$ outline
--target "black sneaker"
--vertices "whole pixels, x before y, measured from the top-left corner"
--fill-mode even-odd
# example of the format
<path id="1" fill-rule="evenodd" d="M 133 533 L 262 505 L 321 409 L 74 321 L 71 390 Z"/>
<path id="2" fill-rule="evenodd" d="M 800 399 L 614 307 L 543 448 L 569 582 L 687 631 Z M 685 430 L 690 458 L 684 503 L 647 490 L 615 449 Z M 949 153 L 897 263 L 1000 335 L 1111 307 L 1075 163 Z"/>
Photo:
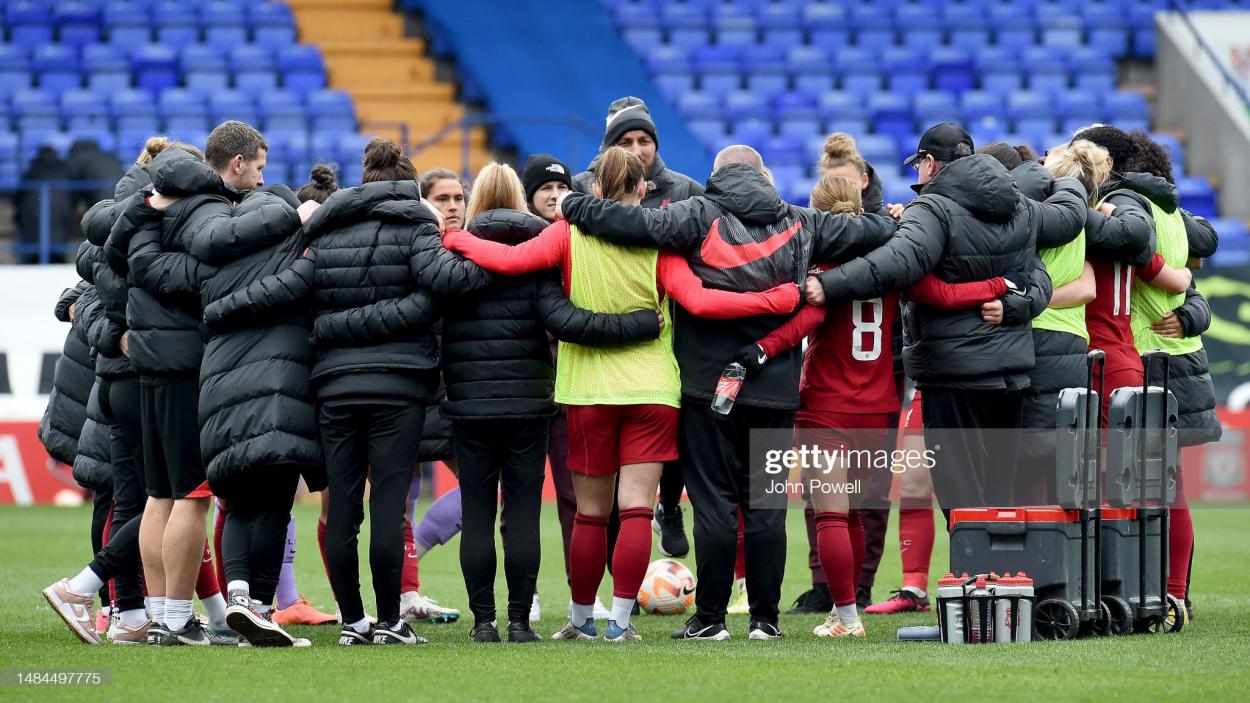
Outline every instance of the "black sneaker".
<path id="1" fill-rule="evenodd" d="M 532 628 L 529 623 L 523 622 L 510 622 L 507 628 L 507 636 L 509 642 L 518 643 L 537 642 L 543 639 Z"/>
<path id="2" fill-rule="evenodd" d="M 795 600 L 794 605 L 786 614 L 827 614 L 833 607 L 832 597 L 827 585 L 821 584 L 814 584 L 811 589 L 803 593 Z"/>
<path id="3" fill-rule="evenodd" d="M 364 633 L 357 632 L 355 629 L 349 626 L 344 626 L 340 634 L 338 644 L 344 646 L 355 646 L 372 645 L 374 632 L 372 628 L 368 631 Z"/>
<path id="4" fill-rule="evenodd" d="M 690 547 L 685 533 L 682 509 L 679 505 L 670 512 L 665 510 L 662 504 L 657 504 L 654 513 L 652 524 L 653 531 L 660 535 L 659 549 L 665 556 L 675 558 L 683 558 L 688 555 Z"/>
<path id="5" fill-rule="evenodd" d="M 290 647 L 295 645 L 296 639 L 286 632 L 278 625 L 272 621 L 272 609 L 263 614 L 257 610 L 258 601 L 253 600 L 240 592 L 232 592 L 229 606 L 226 611 L 226 623 L 253 647 Z"/>
<path id="6" fill-rule="evenodd" d="M 393 644 L 406 645 L 416 645 L 427 644 L 428 640 L 415 634 L 404 620 L 398 619 L 393 622 L 379 625 L 373 629 L 373 645 L 389 645 Z"/>
<path id="7" fill-rule="evenodd" d="M 153 622 L 148 631 L 146 637 L 145 644 L 149 645 L 158 646 L 165 644 L 164 640 L 168 635 L 167 629 L 162 625 Z"/>
<path id="8" fill-rule="evenodd" d="M 476 622 L 471 632 L 471 638 L 474 642 L 485 643 L 498 643 L 502 641 L 498 630 L 496 621 L 482 621 Z"/>
<path id="9" fill-rule="evenodd" d="M 782 638 L 784 634 L 775 623 L 764 620 L 751 620 L 749 627 L 749 639 L 754 640 L 768 640 Z"/>
<path id="10" fill-rule="evenodd" d="M 1192 602 L 1187 595 L 1184 599 L 1184 604 L 1187 615 L 1186 614 L 1186 619 L 1187 623 L 1193 621 L 1194 617 L 1194 613 L 1193 606 Z"/>
<path id="11" fill-rule="evenodd" d="M 173 631 L 167 630 L 161 644 L 168 646 L 210 646 L 213 642 L 204 626 L 197 617 L 193 616 L 181 630 Z"/>
<path id="12" fill-rule="evenodd" d="M 702 623 L 697 614 L 687 620 L 684 627 L 671 635 L 671 639 L 686 640 L 702 640 L 721 641 L 730 639 L 730 634 L 723 623 L 709 624 Z"/>

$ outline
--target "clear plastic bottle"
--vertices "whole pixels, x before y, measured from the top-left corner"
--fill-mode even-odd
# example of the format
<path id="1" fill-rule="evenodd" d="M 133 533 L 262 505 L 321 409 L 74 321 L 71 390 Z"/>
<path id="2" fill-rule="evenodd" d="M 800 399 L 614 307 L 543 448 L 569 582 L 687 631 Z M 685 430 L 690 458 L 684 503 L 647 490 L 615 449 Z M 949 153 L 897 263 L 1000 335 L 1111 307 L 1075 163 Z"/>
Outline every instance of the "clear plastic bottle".
<path id="1" fill-rule="evenodd" d="M 712 410 L 725 416 L 730 413 L 746 376 L 746 369 L 741 363 L 733 362 L 727 366 L 718 380 L 711 406 Z"/>

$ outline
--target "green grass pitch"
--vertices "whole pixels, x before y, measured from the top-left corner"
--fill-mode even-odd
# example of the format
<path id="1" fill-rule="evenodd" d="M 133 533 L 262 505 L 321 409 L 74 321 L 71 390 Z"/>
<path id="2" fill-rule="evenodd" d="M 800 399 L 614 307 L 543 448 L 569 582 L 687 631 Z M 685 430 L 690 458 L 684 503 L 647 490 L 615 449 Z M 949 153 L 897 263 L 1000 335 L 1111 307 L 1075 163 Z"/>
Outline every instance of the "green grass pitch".
<path id="1" fill-rule="evenodd" d="M 684 618 L 641 615 L 636 621 L 644 642 L 620 644 L 594 642 L 479 645 L 469 642 L 470 617 L 450 625 L 421 625 L 417 630 L 431 640 L 425 647 L 339 648 L 336 627 L 294 629 L 315 643 L 310 650 L 260 650 L 87 646 L 77 641 L 49 609 L 39 590 L 55 579 L 76 573 L 89 558 L 89 508 L 7 508 L 0 509 L 0 668 L 111 669 L 113 682 L 107 687 L 30 688 L 0 681 L 0 700 L 215 700 L 226 701 L 479 700 L 726 701 L 825 700 L 917 701 L 966 699 L 1095 701 L 1190 700 L 1245 700 L 1250 689 L 1250 621 L 1246 587 L 1250 556 L 1250 511 L 1196 509 L 1195 621 L 1176 634 L 980 647 L 896 642 L 895 627 L 934 622 L 932 614 L 866 617 L 867 640 L 819 640 L 809 633 L 821 616 L 782 616 L 785 640 L 762 642 L 746 640 L 746 616 L 730 617 L 731 642 L 673 642 L 668 637 Z M 563 625 L 568 598 L 554 508 L 544 510 L 543 564 L 538 585 L 545 615 L 536 628 L 546 636 Z M 315 541 L 316 506 L 303 504 L 296 507 L 299 532 L 297 567 L 300 590 L 324 610 L 333 607 Z M 458 540 L 433 552 L 420 562 L 424 592 L 448 606 L 466 608 L 458 561 Z M 791 599 L 804 589 L 809 578 L 801 512 L 791 510 L 785 598 Z M 900 578 L 894 519 L 874 595 L 883 599 Z M 945 536 L 939 528 L 933 579 L 945 565 Z M 505 591 L 501 572 L 496 592 L 502 613 Z M 373 609 L 366 571 L 365 603 Z M 606 579 L 600 594 L 611 596 Z"/>

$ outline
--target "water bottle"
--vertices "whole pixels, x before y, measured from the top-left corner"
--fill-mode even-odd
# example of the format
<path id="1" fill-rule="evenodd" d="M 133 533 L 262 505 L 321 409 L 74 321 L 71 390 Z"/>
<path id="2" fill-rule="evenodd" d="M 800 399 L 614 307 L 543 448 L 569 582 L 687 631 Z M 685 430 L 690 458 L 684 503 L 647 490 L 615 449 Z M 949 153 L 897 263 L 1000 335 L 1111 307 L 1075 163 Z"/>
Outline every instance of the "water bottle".
<path id="1" fill-rule="evenodd" d="M 733 362 L 727 366 L 718 380 L 713 400 L 711 406 L 712 410 L 723 415 L 728 415 L 731 411 L 746 376 L 746 369 L 741 363 Z"/>
<path id="2" fill-rule="evenodd" d="M 1018 622 L 1015 642 L 1027 642 L 1031 641 L 1033 618 L 1032 612 L 1034 592 L 1034 584 L 1033 579 L 1027 576 L 1025 572 L 1021 571 L 1015 576 L 1020 598 L 1016 615 Z"/>
<path id="3" fill-rule="evenodd" d="M 944 630 L 942 634 L 942 641 L 947 643 L 964 644 L 963 619 L 963 602 L 964 590 L 963 585 L 964 579 L 958 578 L 949 572 L 938 581 L 937 597 L 939 607 L 943 616 Z"/>
<path id="4" fill-rule="evenodd" d="M 1022 589 L 1017 578 L 1009 574 L 997 580 L 994 589 L 994 643 L 1008 643 L 1014 641 L 1012 635 L 1013 622 L 1017 621 L 1019 615 L 1015 604 Z"/>
<path id="5" fill-rule="evenodd" d="M 992 641 L 993 636 L 989 629 L 993 626 L 990 604 L 991 595 L 987 587 L 987 579 L 983 576 L 977 576 L 973 590 L 969 594 L 969 606 L 971 610 L 969 621 L 970 634 L 969 642 L 975 644 L 986 643 Z"/>

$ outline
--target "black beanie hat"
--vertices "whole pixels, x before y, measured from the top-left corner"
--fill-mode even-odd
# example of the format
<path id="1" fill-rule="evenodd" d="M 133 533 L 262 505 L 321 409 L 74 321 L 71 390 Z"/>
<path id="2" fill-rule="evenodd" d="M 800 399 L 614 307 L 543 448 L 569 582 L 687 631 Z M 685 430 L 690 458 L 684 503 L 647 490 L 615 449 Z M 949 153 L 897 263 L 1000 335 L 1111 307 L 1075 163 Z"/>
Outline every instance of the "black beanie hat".
<path id="1" fill-rule="evenodd" d="M 547 182 L 556 181 L 563 182 L 571 191 L 572 187 L 572 180 L 568 166 L 558 159 L 548 154 L 536 154 L 530 156 L 523 167 L 522 180 L 527 204 L 531 202 L 534 193 Z"/>
<path id="2" fill-rule="evenodd" d="M 601 147 L 601 151 L 615 145 L 622 135 L 633 130 L 641 130 L 649 134 L 656 143 L 658 149 L 658 136 L 648 108 L 644 101 L 636 97 L 628 96 L 616 100 L 611 103 L 608 110 L 604 139 Z"/>

